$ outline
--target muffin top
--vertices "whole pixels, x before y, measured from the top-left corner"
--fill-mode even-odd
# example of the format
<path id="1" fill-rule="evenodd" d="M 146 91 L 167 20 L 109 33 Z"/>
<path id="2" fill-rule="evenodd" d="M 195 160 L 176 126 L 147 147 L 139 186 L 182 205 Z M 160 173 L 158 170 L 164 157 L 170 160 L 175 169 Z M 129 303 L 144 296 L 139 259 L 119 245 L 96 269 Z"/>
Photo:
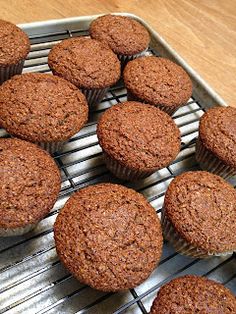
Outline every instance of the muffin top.
<path id="1" fill-rule="evenodd" d="M 172 280 L 160 289 L 153 303 L 150 314 L 168 314 L 173 313 L 177 314 L 198 313 L 225 314 L 236 313 L 236 299 L 232 292 L 221 284 L 203 277 L 187 275 Z"/>
<path id="2" fill-rule="evenodd" d="M 220 177 L 204 171 L 197 171 L 193 172 L 186 172 L 176 177 L 169 186 L 165 196 L 164 206 L 166 215 L 173 225 L 178 233 L 186 240 L 193 245 L 210 253 L 222 253 L 236 250 L 236 192 L 234 188 Z"/>
<path id="3" fill-rule="evenodd" d="M 102 116 L 98 124 L 97 131 L 99 142 L 105 152 L 123 164 L 133 169 L 145 169 L 149 170 L 163 167 L 170 163 L 177 155 L 180 149 L 180 131 L 170 116 L 157 108 L 150 105 L 131 101 L 115 105 L 106 111 Z"/>
<path id="4" fill-rule="evenodd" d="M 1 138 L 0 141 L 0 228 L 14 228 L 23 227 L 29 224 L 34 224 L 45 216 L 52 208 L 58 196 L 60 188 L 60 173 L 54 161 L 48 153 L 31 143 L 17 139 L 5 139 Z"/>
<path id="5" fill-rule="evenodd" d="M 135 191 L 119 185 L 106 183 L 87 187 L 74 194 L 68 201 L 57 217 L 54 227 L 54 234 L 57 252 L 62 262 L 75 277 L 82 282 L 96 289 L 104 291 L 115 291 L 122 290 L 134 287 L 139 284 L 147 278 L 156 266 L 161 256 L 163 239 L 160 223 L 155 211 L 143 196 Z"/>
<path id="6" fill-rule="evenodd" d="M 61 141 L 69 139 L 73 135 L 81 129 L 86 122 L 88 117 L 88 106 L 84 96 L 78 89 L 78 88 L 69 82 L 61 78 L 49 74 L 31 73 L 18 75 L 7 81 L 0 87 L 0 124 L 11 134 L 23 139 L 35 142 L 41 141 L 46 142 Z"/>
<path id="7" fill-rule="evenodd" d="M 111 49 L 117 54 L 128 55 L 132 55 L 141 52 L 147 48 L 149 44 L 150 40 L 150 36 L 148 32 L 144 26 L 135 20 L 131 18 L 127 17 L 108 14 L 99 17 L 92 22 L 89 29 L 90 34 L 92 38 L 102 41 L 108 44 Z"/>
<path id="8" fill-rule="evenodd" d="M 123 76 L 124 76 L 124 81 L 127 88 L 134 96 L 143 101 L 155 105 L 161 105 L 173 108 L 185 104 L 191 96 L 192 92 L 192 83 L 190 78 L 183 68 L 167 59 L 153 56 L 147 56 L 138 58 L 129 62 L 125 68 Z"/>
<path id="9" fill-rule="evenodd" d="M 27 34 L 15 25 L 9 22 L 0 19 L 0 66 L 6 66 L 16 64 L 23 59 L 25 59 L 28 54 L 30 50 L 30 43 Z"/>
<path id="10" fill-rule="evenodd" d="M 206 148 L 216 155 L 219 159 L 223 160 L 226 164 L 236 169 L 236 108 L 230 107 L 215 107 L 210 109 L 201 117 L 200 122 L 199 132 L 200 138 Z"/>
<path id="11" fill-rule="evenodd" d="M 116 83 L 120 77 L 120 63 L 117 57 L 109 47 L 104 43 L 85 37 L 80 37 L 78 38 L 66 39 L 52 48 L 48 57 L 48 64 L 54 74 L 62 77 L 73 83 L 77 86 L 83 88 L 103 88 L 108 87 Z"/>

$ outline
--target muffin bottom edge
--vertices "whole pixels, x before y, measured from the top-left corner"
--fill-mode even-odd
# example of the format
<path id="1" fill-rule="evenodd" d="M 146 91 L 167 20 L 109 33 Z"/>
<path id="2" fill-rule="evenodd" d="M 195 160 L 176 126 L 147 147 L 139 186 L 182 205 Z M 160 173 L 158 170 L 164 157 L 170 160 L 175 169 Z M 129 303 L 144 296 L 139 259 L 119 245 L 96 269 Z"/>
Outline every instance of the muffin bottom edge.
<path id="1" fill-rule="evenodd" d="M 232 168 L 232 167 L 227 165 L 221 160 L 212 153 L 205 147 L 200 138 L 199 136 L 196 143 L 196 161 L 198 162 L 201 169 L 212 173 L 220 176 L 225 179 L 228 179 L 236 175 L 236 169 Z"/>
<path id="2" fill-rule="evenodd" d="M 183 255 L 184 255 L 195 258 L 203 258 L 201 259 L 213 257 L 229 256 L 233 254 L 233 251 L 223 252 L 221 253 L 209 252 L 205 250 L 198 248 L 195 246 L 189 243 L 184 239 L 181 236 L 175 229 L 174 227 L 167 217 L 165 213 L 165 209 L 163 207 L 161 217 L 161 223 L 163 231 L 164 238 L 172 245 L 177 252 Z"/>
<path id="3" fill-rule="evenodd" d="M 135 170 L 131 169 L 130 168 L 120 164 L 120 163 L 109 155 L 104 151 L 103 150 L 103 154 L 106 165 L 109 171 L 115 176 L 120 179 L 130 181 L 134 181 L 146 178 L 147 177 L 154 173 L 155 171 L 152 170 L 150 171 Z"/>

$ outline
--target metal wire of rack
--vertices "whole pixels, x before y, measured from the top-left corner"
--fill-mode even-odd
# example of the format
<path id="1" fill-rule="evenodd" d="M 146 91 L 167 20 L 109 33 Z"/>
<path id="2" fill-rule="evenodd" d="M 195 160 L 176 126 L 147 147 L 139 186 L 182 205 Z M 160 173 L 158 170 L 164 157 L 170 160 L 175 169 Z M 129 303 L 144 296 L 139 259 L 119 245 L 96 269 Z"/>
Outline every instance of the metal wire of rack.
<path id="1" fill-rule="evenodd" d="M 219 281 L 236 292 L 236 273 L 235 256 L 227 257 L 215 257 L 205 260 L 193 259 L 180 255 L 174 251 L 172 247 L 165 243 L 161 260 L 159 266 L 145 282 L 139 286 L 126 292 L 115 293 L 107 293 L 96 291 L 79 283 L 64 269 L 57 257 L 53 237 L 53 224 L 57 214 L 71 193 L 85 186 L 100 182 L 117 182 L 133 188 L 142 193 L 156 210 L 157 214 L 160 215 L 162 205 L 165 192 L 168 185 L 175 176 L 184 171 L 198 169 L 194 156 L 195 142 L 198 132 L 198 121 L 205 110 L 203 105 L 194 99 L 190 99 L 187 105 L 177 111 L 173 118 L 181 130 L 182 145 L 180 154 L 172 164 L 149 177 L 136 183 L 123 182 L 113 177 L 106 168 L 103 161 L 101 149 L 98 144 L 96 133 L 96 124 L 99 117 L 106 109 L 115 104 L 126 100 L 126 91 L 122 83 L 110 89 L 103 101 L 95 107 L 86 126 L 67 143 L 61 152 L 55 154 L 54 157 L 61 171 L 62 181 L 60 196 L 52 211 L 44 218 L 33 232 L 21 237 L 5 239 L 0 244 L 0 313 L 67 313 L 147 313 L 158 290 L 162 285 L 174 277 L 189 273 L 206 276 Z M 47 56 L 51 47 L 61 40 L 73 36 L 88 36 L 88 30 L 60 31 L 60 32 L 31 37 L 31 51 L 24 67 L 24 72 L 50 72 L 47 63 Z M 0 130 L 0 136 L 8 136 L 4 130 Z M 157 51 L 150 49 L 150 53 L 158 55 Z M 236 180 L 230 183 L 236 184 Z"/>

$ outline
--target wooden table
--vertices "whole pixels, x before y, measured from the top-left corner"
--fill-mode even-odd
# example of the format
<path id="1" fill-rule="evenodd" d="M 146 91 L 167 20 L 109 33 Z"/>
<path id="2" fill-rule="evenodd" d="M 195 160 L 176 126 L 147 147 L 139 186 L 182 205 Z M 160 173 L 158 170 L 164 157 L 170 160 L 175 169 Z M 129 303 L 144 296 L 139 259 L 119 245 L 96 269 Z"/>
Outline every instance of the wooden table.
<path id="1" fill-rule="evenodd" d="M 0 18 L 8 20 L 15 23 L 22 23 L 57 18 L 113 12 L 129 12 L 138 15 L 147 21 L 158 33 L 164 37 L 178 53 L 220 94 L 229 105 L 236 106 L 236 81 L 235 77 L 236 69 L 236 0 L 125 0 L 115 0 L 111 1 L 105 0 L 98 1 L 78 0 L 20 0 L 16 1 L 12 0 L 0 0 Z"/>

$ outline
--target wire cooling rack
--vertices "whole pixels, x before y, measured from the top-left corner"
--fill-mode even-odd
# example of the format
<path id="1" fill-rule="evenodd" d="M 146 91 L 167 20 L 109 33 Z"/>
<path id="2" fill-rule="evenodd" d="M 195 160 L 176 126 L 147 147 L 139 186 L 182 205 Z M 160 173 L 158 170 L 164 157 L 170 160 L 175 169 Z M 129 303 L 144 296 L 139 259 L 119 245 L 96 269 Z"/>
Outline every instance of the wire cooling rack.
<path id="1" fill-rule="evenodd" d="M 236 293 L 236 271 L 235 256 L 225 257 L 218 257 L 202 260 L 182 256 L 175 252 L 172 247 L 165 243 L 160 264 L 147 280 L 136 288 L 125 292 L 115 293 L 107 293 L 96 291 L 80 283 L 71 276 L 61 264 L 56 254 L 53 236 L 53 224 L 60 209 L 71 194 L 82 187 L 100 182 L 112 182 L 121 183 L 133 188 L 144 194 L 159 216 L 161 209 L 166 189 L 173 178 L 184 171 L 198 169 L 194 156 L 196 138 L 198 134 L 198 127 L 199 119 L 205 111 L 203 104 L 192 97 L 187 105 L 177 111 L 173 117 L 180 129 L 182 138 L 181 151 L 177 158 L 171 165 L 136 183 L 126 183 L 114 178 L 105 167 L 96 135 L 96 124 L 99 117 L 107 108 L 118 103 L 126 100 L 126 91 L 121 82 L 108 92 L 104 100 L 94 108 L 85 127 L 66 144 L 61 152 L 53 155 L 61 171 L 62 181 L 60 196 L 52 211 L 42 220 L 34 231 L 24 236 L 12 238 L 5 238 L 0 241 L 0 313 L 39 313 L 94 313 L 98 314 L 117 313 L 148 313 L 153 300 L 159 288 L 165 283 L 175 277 L 186 274 L 202 275 L 220 282 L 231 289 Z M 81 29 L 67 30 L 65 22 L 64 30 L 43 35 L 31 36 L 31 51 L 24 67 L 24 72 L 50 72 L 47 63 L 47 56 L 51 47 L 61 40 L 69 37 L 89 35 L 86 28 Z M 149 53 L 159 55 L 157 50 L 149 49 Z M 0 136 L 7 136 L 4 130 L 0 130 Z M 230 182 L 236 184 L 235 180 Z"/>

